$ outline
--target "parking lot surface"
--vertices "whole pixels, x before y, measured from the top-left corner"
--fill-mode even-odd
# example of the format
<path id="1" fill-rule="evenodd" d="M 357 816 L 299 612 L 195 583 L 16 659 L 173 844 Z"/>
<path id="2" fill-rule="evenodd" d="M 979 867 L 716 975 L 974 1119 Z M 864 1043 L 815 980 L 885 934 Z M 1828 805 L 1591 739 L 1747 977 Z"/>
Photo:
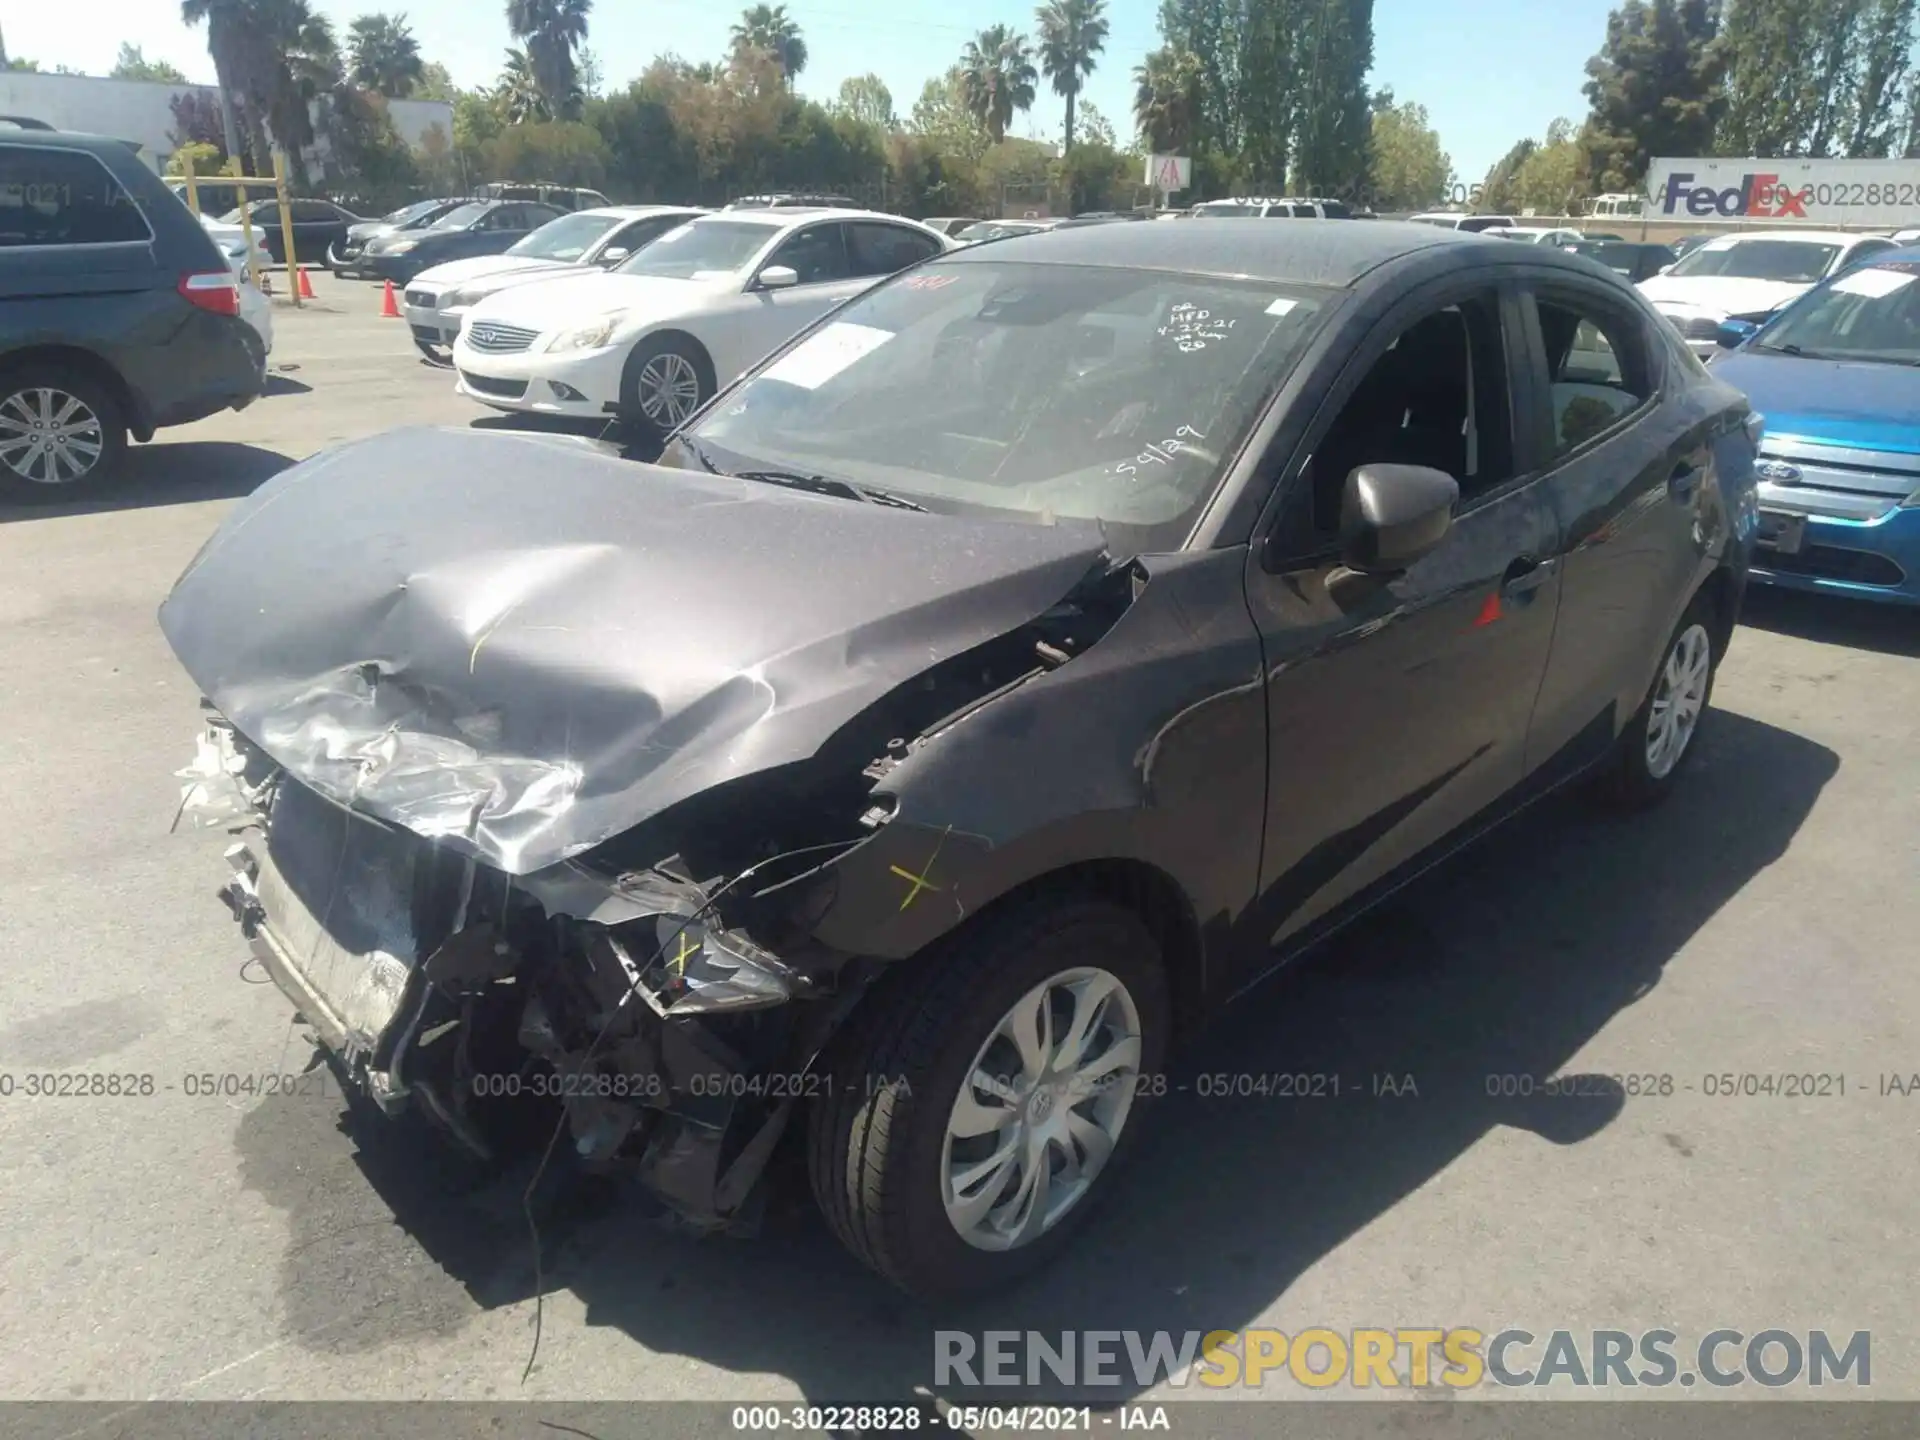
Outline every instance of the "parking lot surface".
<path id="1" fill-rule="evenodd" d="M 470 424 L 482 414 L 414 355 L 402 322 L 379 318 L 379 289 L 317 277 L 320 300 L 302 314 L 281 306 L 270 395 L 137 448 L 124 490 L 80 511 L 0 511 L 0 749 L 9 795 L 0 859 L 8 975 L 0 991 L 0 1075 L 63 1072 L 148 1077 L 130 1095 L 0 1098 L 0 1396 L 22 1399 L 898 1399 L 933 1380 L 934 1331 L 1440 1327 L 1707 1331 L 1872 1331 L 1872 1398 L 1920 1398 L 1912 1277 L 1920 1273 L 1920 1093 L 1900 1093 L 1920 1068 L 1920 749 L 1920 616 L 1760 593 L 1735 638 L 1690 775 L 1663 811 L 1609 818 L 1570 796 L 1551 800 L 1242 1004 L 1185 1064 L 1127 1183 L 1061 1263 L 1012 1293 L 938 1312 L 899 1299 L 845 1256 L 789 1185 L 754 1239 L 696 1240 L 659 1230 L 598 1193 L 574 1197 L 546 1219 L 542 1345 L 528 1379 L 536 1271 L 516 1177 L 449 1163 L 408 1128 L 352 1125 L 323 1071 L 289 1094 L 204 1093 L 203 1076 L 284 1074 L 308 1063 L 284 1000 L 249 967 L 238 931 L 216 899 L 224 834 L 168 834 L 196 727 L 196 696 L 156 629 L 155 608 L 233 499 L 305 454 L 402 424 Z M 1199 1076 L 1339 1075 L 1339 1098 L 1301 1099 Z M 1809 1099 L 1745 1077 L 1841 1076 Z M 1277 1376 L 1263 1395 L 1330 1399 Z M 1539 1083 L 1554 1075 L 1596 1077 L 1550 1096 Z"/>

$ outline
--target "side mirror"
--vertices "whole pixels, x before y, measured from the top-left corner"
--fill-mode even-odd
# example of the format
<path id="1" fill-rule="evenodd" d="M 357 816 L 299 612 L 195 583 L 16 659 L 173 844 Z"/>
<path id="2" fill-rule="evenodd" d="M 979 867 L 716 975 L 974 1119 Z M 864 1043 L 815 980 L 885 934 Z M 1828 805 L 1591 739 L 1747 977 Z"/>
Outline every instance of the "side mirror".
<path id="1" fill-rule="evenodd" d="M 632 252 L 629 248 L 622 247 L 612 247 L 602 252 L 600 262 L 603 266 L 612 267 L 628 259 Z"/>
<path id="2" fill-rule="evenodd" d="M 1436 548 L 1447 535 L 1460 492 L 1455 478 L 1433 468 L 1394 464 L 1368 464 L 1350 471 L 1344 486 L 1340 520 L 1340 555 L 1343 566 L 1361 574 L 1385 577 L 1402 573 Z"/>
<path id="3" fill-rule="evenodd" d="M 768 290 L 791 288 L 798 284 L 798 274 L 793 268 L 785 266 L 769 266 L 760 272 L 756 282 L 757 288 Z"/>
<path id="4" fill-rule="evenodd" d="M 1758 332 L 1760 326 L 1752 322 L 1738 319 L 1726 319 L 1717 328 L 1715 336 L 1717 345 L 1723 349 L 1736 349 Z"/>

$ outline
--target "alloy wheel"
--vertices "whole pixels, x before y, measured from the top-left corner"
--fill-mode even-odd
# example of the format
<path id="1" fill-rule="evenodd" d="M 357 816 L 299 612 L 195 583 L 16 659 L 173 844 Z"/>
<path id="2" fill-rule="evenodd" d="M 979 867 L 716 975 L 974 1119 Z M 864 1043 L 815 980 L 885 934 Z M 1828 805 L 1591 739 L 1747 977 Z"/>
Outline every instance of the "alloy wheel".
<path id="1" fill-rule="evenodd" d="M 1703 625 L 1695 621 L 1679 634 L 1666 660 L 1651 703 L 1646 729 L 1645 755 L 1648 774 L 1655 780 L 1664 779 L 1680 761 L 1693 737 L 1707 695 L 1712 659 L 1711 641 Z"/>
<path id="2" fill-rule="evenodd" d="M 1116 975 L 1094 966 L 1060 972 L 1027 992 L 1001 1018 L 971 1064 L 948 1118 L 941 1165 L 942 1197 L 948 1219 L 965 1243 L 989 1252 L 1022 1248 L 1050 1230 L 1087 1195 L 1113 1152 L 1134 1102 L 1142 1055 L 1140 1015 L 1134 999 Z"/>
<path id="3" fill-rule="evenodd" d="M 96 412 L 77 396 L 56 387 L 24 388 L 0 399 L 0 462 L 21 479 L 40 485 L 69 485 L 86 477 L 99 462 L 107 439 Z"/>
<path id="4" fill-rule="evenodd" d="M 700 383 L 697 371 L 688 358 L 674 351 L 664 351 L 653 356 L 643 365 L 638 378 L 637 390 L 641 409 L 648 419 L 665 430 L 676 427 L 691 415 L 698 405 L 700 396 Z"/>

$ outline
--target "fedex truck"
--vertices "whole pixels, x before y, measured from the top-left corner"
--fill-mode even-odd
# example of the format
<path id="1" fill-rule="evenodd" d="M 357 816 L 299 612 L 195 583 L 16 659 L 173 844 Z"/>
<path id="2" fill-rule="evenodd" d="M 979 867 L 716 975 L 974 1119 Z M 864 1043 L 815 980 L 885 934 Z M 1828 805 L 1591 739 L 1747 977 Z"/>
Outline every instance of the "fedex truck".
<path id="1" fill-rule="evenodd" d="M 1900 228 L 1920 224 L 1920 159 L 1718 159 L 1656 158 L 1648 168 L 1646 219 L 1719 223 L 1743 221 Z"/>

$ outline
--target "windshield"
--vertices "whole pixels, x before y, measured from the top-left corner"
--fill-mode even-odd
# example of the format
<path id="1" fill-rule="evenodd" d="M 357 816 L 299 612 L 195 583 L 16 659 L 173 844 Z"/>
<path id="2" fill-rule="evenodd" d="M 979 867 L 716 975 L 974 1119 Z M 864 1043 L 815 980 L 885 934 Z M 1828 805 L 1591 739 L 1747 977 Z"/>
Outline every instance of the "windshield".
<path id="1" fill-rule="evenodd" d="M 620 222 L 621 217 L 570 213 L 540 226 L 508 249 L 507 255 L 571 262 L 579 260 L 594 243 Z"/>
<path id="2" fill-rule="evenodd" d="M 739 271 L 780 231 L 774 226 L 743 221 L 705 220 L 687 224 L 666 234 L 640 250 L 616 268 L 617 273 L 648 275 L 689 280 L 706 273 Z"/>
<path id="3" fill-rule="evenodd" d="M 1822 278 L 1841 248 L 1837 245 L 1795 240 L 1743 240 L 1725 238 L 1709 241 L 1685 256 L 1669 274 L 1675 278 L 1712 276 L 1803 283 L 1810 283 Z"/>
<path id="4" fill-rule="evenodd" d="M 1920 263 L 1899 262 L 1852 271 L 1802 298 L 1768 324 L 1753 343 L 1755 348 L 1815 357 L 1920 366 L 1920 274 Z"/>
<path id="5" fill-rule="evenodd" d="M 1014 222 L 978 222 L 966 226 L 957 232 L 953 238 L 963 241 L 978 241 L 1002 238 L 1014 235 L 1034 233 L 1045 227 L 1039 225 Z"/>
<path id="6" fill-rule="evenodd" d="M 491 202 L 471 202 L 457 207 L 436 221 L 429 228 L 437 230 L 464 230 L 491 209 Z"/>
<path id="7" fill-rule="evenodd" d="M 781 470 L 886 490 L 932 510 L 1049 523 L 1057 518 L 1100 520 L 1113 543 L 1134 552 L 1179 546 L 1280 379 L 1289 371 L 1334 300 L 1333 292 L 1289 285 L 1152 271 L 1006 263 L 933 264 L 866 293 L 736 391 L 690 431 L 693 442 L 724 471 Z"/>
<path id="8" fill-rule="evenodd" d="M 395 210 L 382 217 L 382 223 L 401 226 L 420 220 L 438 208 L 443 203 L 438 200 L 426 200 L 413 203 Z"/>

